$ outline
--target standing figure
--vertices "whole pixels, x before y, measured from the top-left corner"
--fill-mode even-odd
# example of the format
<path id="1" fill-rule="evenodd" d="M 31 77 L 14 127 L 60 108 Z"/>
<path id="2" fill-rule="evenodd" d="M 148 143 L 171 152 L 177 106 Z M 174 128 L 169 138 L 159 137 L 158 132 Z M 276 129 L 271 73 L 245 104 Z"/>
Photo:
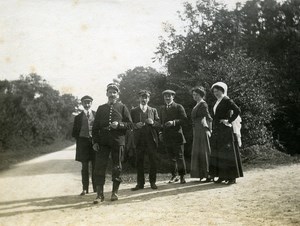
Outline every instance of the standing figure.
<path id="1" fill-rule="evenodd" d="M 213 108 L 213 128 L 211 142 L 212 153 L 211 155 L 210 174 L 214 177 L 219 177 L 216 183 L 220 183 L 224 181 L 228 184 L 232 184 L 236 183 L 236 178 L 244 176 L 243 175 L 241 160 L 239 150 L 237 149 L 238 147 L 235 143 L 232 125 L 232 122 L 238 117 L 240 113 L 240 109 L 227 95 L 227 85 L 222 82 L 216 82 L 212 87 L 212 91 L 217 100 Z"/>
<path id="2" fill-rule="evenodd" d="M 169 155 L 171 168 L 171 172 L 172 176 L 169 183 L 178 182 L 178 175 L 180 175 L 180 183 L 186 183 L 184 176 L 185 176 L 186 172 L 186 166 L 184 156 L 184 145 L 186 142 L 185 138 L 183 134 L 182 125 L 186 122 L 187 118 L 186 112 L 182 105 L 178 104 L 174 102 L 175 91 L 171 90 L 166 90 L 162 92 L 164 99 L 165 105 L 161 107 L 159 116 L 162 127 L 162 131 L 160 133 L 160 140 L 163 141 Z"/>
<path id="3" fill-rule="evenodd" d="M 89 96 L 85 96 L 81 98 L 81 103 L 83 106 L 84 110 L 74 118 L 74 121 L 72 135 L 76 140 L 76 155 L 75 160 L 82 163 L 82 168 L 81 172 L 82 178 L 82 185 L 83 189 L 80 195 L 86 195 L 89 191 L 89 162 L 91 162 L 92 168 L 92 182 L 94 193 L 96 189 L 93 172 L 95 164 L 95 153 L 93 149 L 92 140 L 92 127 L 94 122 L 95 116 L 95 112 L 90 109 L 92 104 L 93 98 Z"/>
<path id="4" fill-rule="evenodd" d="M 107 85 L 107 91 L 108 103 L 99 106 L 96 113 L 94 124 L 92 132 L 93 133 L 94 149 L 96 152 L 96 159 L 94 175 L 97 188 L 97 196 L 93 203 L 96 204 L 104 201 L 103 186 L 104 188 L 105 180 L 106 170 L 110 154 L 112 159 L 112 179 L 113 183 L 112 190 L 111 201 L 115 201 L 118 200 L 118 192 L 119 186 L 122 181 L 121 176 L 122 165 L 121 163 L 124 152 L 125 138 L 126 130 L 130 128 L 132 124 L 130 114 L 126 106 L 118 101 L 120 91 L 117 85 L 113 83 Z"/>
<path id="5" fill-rule="evenodd" d="M 211 153 L 209 137 L 211 136 L 211 125 L 212 119 L 209 113 L 207 103 L 204 101 L 205 91 L 203 87 L 194 87 L 192 91 L 193 98 L 197 103 L 193 109 L 191 115 L 192 120 L 193 124 L 193 141 L 191 159 L 191 171 L 190 173 L 192 178 L 200 178 L 200 182 L 203 177 L 207 179 L 203 182 L 208 182 L 212 181 L 209 174 L 209 169 L 210 155 Z"/>
<path id="6" fill-rule="evenodd" d="M 145 154 L 148 154 L 150 165 L 149 179 L 151 188 L 153 189 L 157 189 L 156 183 L 157 161 L 158 135 L 157 131 L 160 127 L 159 119 L 158 114 L 156 109 L 147 105 L 150 99 L 150 92 L 146 90 L 141 90 L 139 93 L 139 99 L 140 105 L 137 107 L 131 110 L 131 115 L 133 123 L 134 133 L 134 141 L 136 149 L 137 157 L 137 185 L 132 189 L 133 191 L 145 188 L 144 187 L 145 182 L 144 169 L 144 158 Z"/>

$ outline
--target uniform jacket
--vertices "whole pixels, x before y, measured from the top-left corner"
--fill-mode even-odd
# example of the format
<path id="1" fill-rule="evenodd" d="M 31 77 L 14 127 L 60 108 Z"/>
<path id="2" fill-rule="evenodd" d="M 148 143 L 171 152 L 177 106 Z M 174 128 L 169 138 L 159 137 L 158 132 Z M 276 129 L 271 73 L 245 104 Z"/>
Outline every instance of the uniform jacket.
<path id="1" fill-rule="evenodd" d="M 174 143 L 178 144 L 182 144 L 186 143 L 185 136 L 184 138 L 182 127 L 186 122 L 187 120 L 187 116 L 185 111 L 182 105 L 173 102 L 169 108 L 165 105 L 160 108 L 159 116 L 161 124 L 163 136 L 164 143 L 167 145 L 170 145 Z M 164 124 L 168 121 L 175 121 L 175 126 L 167 127 Z"/>
<path id="2" fill-rule="evenodd" d="M 133 123 L 134 133 L 134 139 L 135 145 L 138 145 L 140 140 L 143 139 L 152 139 L 155 143 L 157 147 L 158 145 L 158 135 L 157 133 L 160 127 L 160 123 L 158 113 L 156 109 L 148 106 L 147 109 L 148 118 L 152 119 L 154 122 L 154 124 L 152 125 L 148 125 L 146 124 L 143 128 L 139 129 L 135 126 L 136 123 L 141 122 L 141 114 L 144 114 L 139 106 L 131 110 L 131 115 Z M 145 138 L 146 137 L 141 137 L 141 132 L 144 128 L 145 129 L 148 131 L 149 137 Z"/>
<path id="3" fill-rule="evenodd" d="M 92 129 L 93 141 L 101 146 L 121 145 L 125 145 L 125 138 L 126 130 L 132 128 L 132 122 L 131 117 L 129 111 L 125 105 L 119 102 L 112 105 L 104 104 L 98 107 L 95 118 L 94 124 Z M 114 129 L 109 128 L 110 122 L 116 121 L 119 123 L 118 128 Z"/>

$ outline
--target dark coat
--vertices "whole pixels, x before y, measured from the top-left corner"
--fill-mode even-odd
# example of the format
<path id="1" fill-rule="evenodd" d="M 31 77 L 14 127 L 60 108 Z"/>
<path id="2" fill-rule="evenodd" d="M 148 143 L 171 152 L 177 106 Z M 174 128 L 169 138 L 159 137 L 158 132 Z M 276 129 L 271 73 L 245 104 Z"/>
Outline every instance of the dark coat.
<path id="1" fill-rule="evenodd" d="M 163 133 L 163 138 L 165 145 L 179 144 L 183 144 L 186 143 L 185 136 L 184 138 L 182 127 L 186 122 L 187 120 L 187 116 L 185 111 L 182 105 L 173 102 L 169 108 L 165 105 L 160 108 L 159 115 L 160 120 L 162 128 L 161 132 Z M 167 127 L 164 124 L 169 121 L 175 121 L 175 126 Z"/>
<path id="2" fill-rule="evenodd" d="M 84 114 L 84 111 L 81 112 L 81 113 L 76 116 L 75 115 L 74 121 L 72 133 L 72 138 L 73 136 L 76 140 L 79 136 L 81 128 L 82 118 Z M 92 111 L 92 113 L 94 116 L 95 117 L 96 112 L 94 111 Z"/>
<path id="3" fill-rule="evenodd" d="M 234 143 L 234 138 L 233 131 L 232 127 L 228 127 L 219 121 L 223 119 L 227 119 L 229 123 L 235 120 L 240 113 L 240 109 L 232 100 L 225 96 L 219 104 L 216 109 L 216 111 L 213 115 L 213 125 L 211 141 L 211 159 L 210 172 L 211 176 L 220 177 L 227 179 L 232 179 L 243 176 L 240 154 L 237 147 Z"/>
<path id="4" fill-rule="evenodd" d="M 96 114 L 95 119 L 92 130 L 93 141 L 101 146 L 125 145 L 125 136 L 127 129 L 132 128 L 132 122 L 129 110 L 127 108 L 124 104 L 118 102 L 112 105 L 112 110 L 110 104 L 104 104 L 98 107 Z M 109 124 L 114 121 L 120 122 L 117 129 L 109 129 Z"/>
<path id="5" fill-rule="evenodd" d="M 82 117 L 84 116 L 84 112 L 82 111 L 81 113 L 76 116 L 75 115 L 72 133 L 72 138 L 73 136 L 76 140 L 76 153 L 75 160 L 77 161 L 84 162 L 92 160 L 95 158 L 95 154 L 92 147 L 92 140 L 88 138 L 83 138 L 79 137 L 82 124 Z M 92 112 L 95 117 L 95 111 L 92 111 Z"/>
<path id="6" fill-rule="evenodd" d="M 141 122 L 141 114 L 143 114 L 143 113 L 139 106 L 131 110 L 131 114 L 132 120 L 134 124 L 133 126 L 134 130 L 134 142 L 136 147 L 140 142 L 143 139 L 152 139 L 155 143 L 157 148 L 158 146 L 158 136 L 157 131 L 160 127 L 159 117 L 156 108 L 153 108 L 148 106 L 147 110 L 148 114 L 148 118 L 152 119 L 154 122 L 154 124 L 152 125 L 145 125 L 143 128 L 139 129 L 135 126 L 136 123 Z M 144 131 L 142 130 L 146 130 L 147 132 L 147 137 L 141 137 L 141 134 L 145 134 L 143 133 Z"/>

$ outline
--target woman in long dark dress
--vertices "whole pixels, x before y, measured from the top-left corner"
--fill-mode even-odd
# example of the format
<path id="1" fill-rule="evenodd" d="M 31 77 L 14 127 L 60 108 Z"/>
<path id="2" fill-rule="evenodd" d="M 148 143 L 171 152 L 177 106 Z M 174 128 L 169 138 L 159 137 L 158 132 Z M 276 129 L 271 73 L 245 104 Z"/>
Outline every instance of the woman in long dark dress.
<path id="1" fill-rule="evenodd" d="M 196 87 L 192 89 L 193 99 L 197 102 L 191 113 L 193 125 L 193 140 L 191 160 L 191 171 L 190 173 L 192 178 L 200 178 L 200 182 L 202 178 L 206 178 L 205 182 L 210 182 L 211 180 L 209 173 L 209 162 L 211 150 L 210 149 L 210 144 L 209 139 L 210 135 L 211 123 L 212 119 L 209 113 L 207 103 L 204 101 L 205 91 L 203 87 Z"/>
<path id="2" fill-rule="evenodd" d="M 217 100 L 213 108 L 213 125 L 211 141 L 211 147 L 212 151 L 211 156 L 210 171 L 211 177 L 218 177 L 216 183 L 220 183 L 224 181 L 228 184 L 232 184 L 236 183 L 236 178 L 244 176 L 243 175 L 241 160 L 239 152 L 238 147 L 235 143 L 234 135 L 233 133 L 232 122 L 238 117 L 240 113 L 240 109 L 227 95 L 227 85 L 222 82 L 218 82 L 213 85 L 212 88 L 213 93 Z"/>

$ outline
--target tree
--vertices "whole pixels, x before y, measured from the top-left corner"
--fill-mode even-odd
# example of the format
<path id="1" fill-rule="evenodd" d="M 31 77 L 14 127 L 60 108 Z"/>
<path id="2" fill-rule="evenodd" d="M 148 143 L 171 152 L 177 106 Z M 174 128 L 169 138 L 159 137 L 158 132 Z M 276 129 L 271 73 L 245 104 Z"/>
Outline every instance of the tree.
<path id="1" fill-rule="evenodd" d="M 158 72 L 154 69 L 150 67 L 144 68 L 146 67 L 135 67 L 134 69 L 126 71 L 125 73 L 118 75 L 118 80 L 114 80 L 119 83 L 121 95 L 120 96 L 120 100 L 130 108 L 137 106 L 139 104 L 138 99 L 138 91 L 142 89 L 146 89 L 151 92 L 151 96 L 150 103 L 154 106 L 159 106 L 162 102 L 162 98 L 161 93 L 164 89 L 167 81 L 166 76 Z"/>
<path id="2" fill-rule="evenodd" d="M 217 81 L 222 81 L 227 82 L 231 91 L 230 96 L 241 106 L 242 110 L 244 142 L 247 145 L 261 144 L 269 141 L 270 123 L 274 115 L 274 95 L 277 88 L 276 83 L 273 82 L 273 78 L 279 75 L 278 70 L 267 57 L 258 57 L 250 53 L 250 45 L 259 34 L 261 13 L 256 8 L 261 1 L 252 0 L 243 7 L 239 4 L 237 9 L 231 11 L 225 8 L 225 6 L 214 1 L 205 0 L 207 1 L 199 1 L 194 5 L 187 3 L 184 6 L 184 10 L 179 14 L 183 22 L 184 33 L 176 31 L 174 27 L 168 25 L 166 38 L 162 38 L 157 50 L 157 59 L 167 64 L 169 74 L 168 82 L 183 95 L 179 96 L 181 102 L 186 104 L 186 109 L 193 104 L 187 91 L 193 86 L 198 83 L 204 86 L 209 90 L 210 86 Z M 209 93 L 207 97 L 209 103 L 212 104 L 212 97 Z M 244 10 L 248 7 L 252 10 Z"/>
<path id="3" fill-rule="evenodd" d="M 58 91 L 53 89 L 41 76 L 34 74 L 30 74 L 26 76 L 20 76 L 20 79 L 13 81 L 0 81 L 0 102 L 1 106 L 0 117 L 0 123 L 1 127 L 0 136 L 2 147 L 7 148 L 19 148 L 25 146 L 45 144 L 52 143 L 56 138 L 64 136 L 64 139 L 70 128 L 70 120 L 72 120 L 72 113 L 79 102 L 71 94 L 60 96 Z"/>

